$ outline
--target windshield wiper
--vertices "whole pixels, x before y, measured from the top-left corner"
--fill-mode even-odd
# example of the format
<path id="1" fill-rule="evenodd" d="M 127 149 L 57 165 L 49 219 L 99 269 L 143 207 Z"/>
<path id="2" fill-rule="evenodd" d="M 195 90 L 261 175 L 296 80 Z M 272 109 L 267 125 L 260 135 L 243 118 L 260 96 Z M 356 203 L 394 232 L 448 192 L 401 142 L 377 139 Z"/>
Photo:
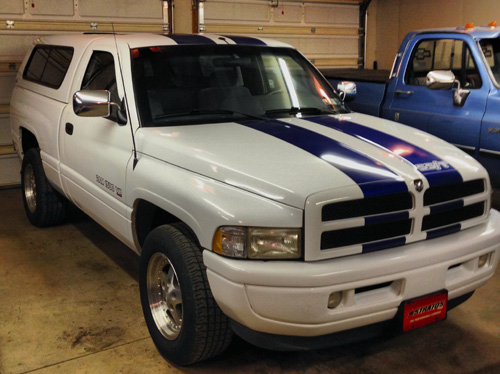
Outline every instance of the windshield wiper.
<path id="1" fill-rule="evenodd" d="M 196 108 L 189 111 L 178 112 L 170 113 L 159 115 L 154 118 L 155 121 L 158 120 L 169 118 L 183 117 L 197 115 L 214 114 L 241 115 L 249 118 L 261 120 L 266 120 L 265 118 L 250 114 L 232 110 L 220 109 L 198 109 Z"/>
<path id="2" fill-rule="evenodd" d="M 273 109 L 266 111 L 266 115 L 273 114 L 279 114 L 283 113 L 292 115 L 301 114 L 338 114 L 334 111 L 313 107 L 293 107 L 289 108 Z"/>

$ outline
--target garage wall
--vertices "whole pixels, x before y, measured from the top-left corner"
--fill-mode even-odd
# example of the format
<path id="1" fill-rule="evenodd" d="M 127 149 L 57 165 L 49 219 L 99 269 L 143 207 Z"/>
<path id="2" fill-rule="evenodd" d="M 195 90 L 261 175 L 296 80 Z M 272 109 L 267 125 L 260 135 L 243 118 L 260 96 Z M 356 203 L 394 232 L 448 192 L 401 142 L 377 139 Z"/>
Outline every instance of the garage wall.
<path id="1" fill-rule="evenodd" d="M 9 121 L 9 106 L 11 93 L 19 66 L 27 50 L 38 36 L 46 34 L 95 31 L 102 32 L 118 31 L 155 32 L 161 32 L 165 29 L 166 19 L 163 10 L 163 0 L 115 0 L 111 1 L 95 0 L 0 0 L 0 187 L 19 183 L 20 161 L 13 148 L 10 134 Z"/>
<path id="2" fill-rule="evenodd" d="M 310 59 L 317 67 L 357 67 L 358 62 L 359 6 L 360 1 L 353 0 L 339 1 L 302 1 L 238 0 L 207 0 L 201 4 L 203 15 L 200 19 L 200 29 L 207 32 L 234 35 L 252 35 L 262 37 L 267 37 L 288 43 L 296 47 Z"/>
<path id="3" fill-rule="evenodd" d="M 375 59 L 380 69 L 390 69 L 395 55 L 403 38 L 409 31 L 421 29 L 449 27 L 459 27 L 471 22 L 478 26 L 485 25 L 496 20 L 500 25 L 500 9 L 498 0 L 414 0 L 373 0 L 368 9 L 369 26 L 367 30 L 369 41 L 375 40 L 376 48 L 367 49 L 366 67 L 372 67 Z"/>

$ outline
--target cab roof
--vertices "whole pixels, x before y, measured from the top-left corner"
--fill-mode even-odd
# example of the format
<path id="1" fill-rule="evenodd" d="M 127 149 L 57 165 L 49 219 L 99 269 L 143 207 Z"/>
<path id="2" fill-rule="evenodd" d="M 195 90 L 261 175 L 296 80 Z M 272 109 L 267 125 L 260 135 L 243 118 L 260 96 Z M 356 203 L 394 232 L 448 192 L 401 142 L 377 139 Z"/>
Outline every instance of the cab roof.
<path id="1" fill-rule="evenodd" d="M 270 39 L 245 36 L 235 35 L 201 34 L 178 34 L 170 35 L 142 33 L 85 33 L 81 34 L 59 35 L 48 36 L 40 38 L 39 42 L 43 44 L 73 45 L 86 44 L 96 40 L 115 40 L 119 43 L 124 43 L 128 44 L 130 48 L 136 48 L 152 46 L 169 45 L 198 45 L 221 44 L 264 46 L 283 47 L 293 48 L 288 44 Z"/>
<path id="2" fill-rule="evenodd" d="M 496 27 L 496 23 L 492 23 L 487 26 L 482 26 L 476 27 L 472 24 L 469 24 L 455 28 L 444 28 L 430 29 L 420 30 L 414 31 L 409 33 L 412 37 L 418 35 L 422 34 L 435 33 L 440 33 L 447 34 L 445 33 L 461 34 L 470 35 L 474 40 L 489 39 L 496 38 L 500 36 L 500 27 Z"/>

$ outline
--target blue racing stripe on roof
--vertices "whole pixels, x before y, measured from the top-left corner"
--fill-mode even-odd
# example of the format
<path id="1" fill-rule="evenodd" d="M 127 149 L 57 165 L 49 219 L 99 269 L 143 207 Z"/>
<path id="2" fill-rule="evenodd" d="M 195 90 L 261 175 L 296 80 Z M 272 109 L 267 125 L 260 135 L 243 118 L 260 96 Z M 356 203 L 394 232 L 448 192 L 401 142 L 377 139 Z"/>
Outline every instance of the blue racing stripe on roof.
<path id="1" fill-rule="evenodd" d="M 312 154 L 334 166 L 343 172 L 357 183 L 363 192 L 365 197 L 391 193 L 407 191 L 407 187 L 402 178 L 374 160 L 342 143 L 307 129 L 287 123 L 275 121 L 245 121 L 240 124 L 275 137 L 284 141 Z"/>
<path id="2" fill-rule="evenodd" d="M 213 40 L 204 36 L 200 35 L 178 34 L 180 35 L 168 35 L 168 37 L 175 41 L 178 44 L 184 45 L 185 44 L 217 44 Z"/>
<path id="3" fill-rule="evenodd" d="M 224 37 L 230 39 L 236 43 L 236 44 L 249 45 L 267 45 L 265 42 L 259 39 L 250 37 L 240 36 L 228 36 L 224 35 Z"/>
<path id="4" fill-rule="evenodd" d="M 306 120 L 325 126 L 355 137 L 371 144 L 381 147 L 390 151 L 405 159 L 416 166 L 421 173 L 426 177 L 431 187 L 464 182 L 463 181 L 461 174 L 449 164 L 435 155 L 417 146 L 396 137 L 375 129 L 368 127 L 359 124 L 329 116 L 323 116 L 319 117 L 308 117 Z"/>

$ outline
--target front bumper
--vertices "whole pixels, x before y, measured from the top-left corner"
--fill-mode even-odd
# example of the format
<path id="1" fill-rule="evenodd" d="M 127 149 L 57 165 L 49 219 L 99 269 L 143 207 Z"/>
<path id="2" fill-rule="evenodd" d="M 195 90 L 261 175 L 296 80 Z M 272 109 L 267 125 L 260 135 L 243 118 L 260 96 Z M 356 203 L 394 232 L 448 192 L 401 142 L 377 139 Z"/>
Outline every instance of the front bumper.
<path id="1" fill-rule="evenodd" d="M 494 273 L 500 258 L 500 213 L 492 209 L 488 222 L 481 225 L 447 236 L 371 253 L 314 262 L 282 261 L 251 261 L 226 258 L 205 250 L 203 256 L 212 293 L 223 312 L 236 322 L 252 330 L 271 334 L 310 337 L 324 335 L 390 320 L 395 316 L 402 301 L 428 294 L 443 289 L 448 290 L 449 300 L 468 294 L 484 284 Z M 341 290 L 343 297 L 342 303 L 336 309 L 329 309 L 327 304 L 330 293 Z M 478 267 L 479 257 L 489 253 L 488 262 L 482 267 Z"/>

